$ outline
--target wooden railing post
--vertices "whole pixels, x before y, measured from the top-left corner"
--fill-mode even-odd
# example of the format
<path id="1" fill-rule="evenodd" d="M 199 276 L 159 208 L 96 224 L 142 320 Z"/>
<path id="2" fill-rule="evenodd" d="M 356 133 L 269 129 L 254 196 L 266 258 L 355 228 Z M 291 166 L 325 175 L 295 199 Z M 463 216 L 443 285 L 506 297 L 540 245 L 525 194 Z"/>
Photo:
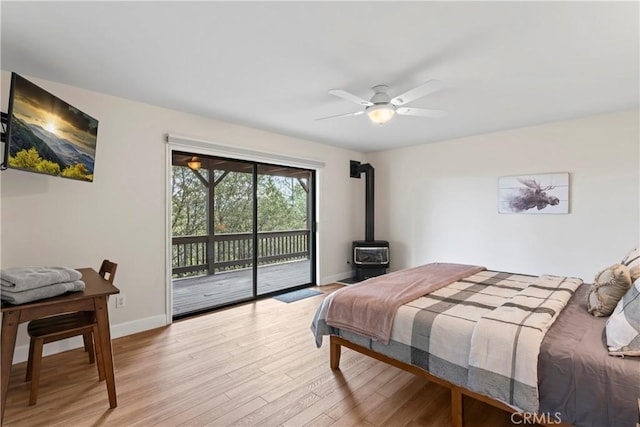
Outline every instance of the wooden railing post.
<path id="1" fill-rule="evenodd" d="M 217 255 L 217 251 L 215 237 L 214 235 L 209 235 L 208 238 L 206 250 L 207 264 L 207 271 L 209 275 L 215 274 L 215 258 Z"/>

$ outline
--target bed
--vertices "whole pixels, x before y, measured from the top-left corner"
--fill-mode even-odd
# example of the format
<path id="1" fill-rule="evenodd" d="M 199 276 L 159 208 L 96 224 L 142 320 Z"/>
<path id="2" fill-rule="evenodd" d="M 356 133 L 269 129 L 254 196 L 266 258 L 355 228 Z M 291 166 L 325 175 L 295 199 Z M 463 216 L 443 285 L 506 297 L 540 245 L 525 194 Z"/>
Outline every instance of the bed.
<path id="1" fill-rule="evenodd" d="M 586 308 L 586 294 L 589 287 L 579 279 L 550 276 L 533 276 L 488 270 L 478 267 L 451 275 L 449 279 L 427 280 L 428 284 L 416 286 L 420 277 L 430 277 L 435 267 L 449 264 L 435 263 L 378 277 L 331 293 L 318 308 L 311 326 L 318 347 L 322 345 L 324 335 L 330 337 L 330 367 L 335 370 L 339 368 L 341 347 L 346 347 L 428 379 L 451 389 L 452 424 L 456 427 L 463 426 L 462 397 L 469 396 L 544 425 L 605 426 L 636 427 L 640 394 L 640 358 L 608 356 L 605 333 L 606 318 L 591 317 Z M 379 325 L 370 326 L 371 319 L 380 317 L 370 295 L 395 293 L 397 289 L 408 301 L 396 302 L 391 324 L 382 326 L 389 329 L 379 333 Z"/>

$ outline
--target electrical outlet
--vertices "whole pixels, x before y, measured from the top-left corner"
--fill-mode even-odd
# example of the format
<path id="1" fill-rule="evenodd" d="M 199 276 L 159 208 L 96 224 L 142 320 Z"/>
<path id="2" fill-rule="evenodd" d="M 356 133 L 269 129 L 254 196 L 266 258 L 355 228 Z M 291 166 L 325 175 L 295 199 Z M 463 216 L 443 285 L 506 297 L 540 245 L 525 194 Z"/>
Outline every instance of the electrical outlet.
<path id="1" fill-rule="evenodd" d="M 125 307 L 125 296 L 122 294 L 117 294 L 115 297 L 115 307 L 117 308 L 121 308 Z"/>

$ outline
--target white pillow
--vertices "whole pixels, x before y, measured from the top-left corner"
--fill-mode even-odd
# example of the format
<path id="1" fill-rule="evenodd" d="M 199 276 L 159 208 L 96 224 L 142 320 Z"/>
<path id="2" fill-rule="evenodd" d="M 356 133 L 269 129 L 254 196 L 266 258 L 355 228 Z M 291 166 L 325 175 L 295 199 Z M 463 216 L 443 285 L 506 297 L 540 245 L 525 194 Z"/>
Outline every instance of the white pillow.
<path id="1" fill-rule="evenodd" d="M 621 264 L 625 265 L 629 268 L 632 281 L 634 281 L 640 277 L 640 245 L 630 251 L 621 262 Z"/>
<path id="2" fill-rule="evenodd" d="M 616 307 L 606 323 L 606 331 L 607 343 L 610 355 L 619 356 L 640 356 L 640 279 L 637 279 L 632 286 L 618 303 Z"/>

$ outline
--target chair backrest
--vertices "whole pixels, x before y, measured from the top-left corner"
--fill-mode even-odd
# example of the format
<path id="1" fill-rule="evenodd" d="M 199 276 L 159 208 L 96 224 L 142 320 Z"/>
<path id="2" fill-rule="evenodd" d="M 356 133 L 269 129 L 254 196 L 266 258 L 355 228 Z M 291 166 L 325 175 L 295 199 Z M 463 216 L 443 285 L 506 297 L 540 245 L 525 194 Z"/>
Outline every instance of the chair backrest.
<path id="1" fill-rule="evenodd" d="M 99 273 L 103 278 L 107 280 L 111 283 L 113 283 L 115 276 L 117 268 L 117 263 L 112 262 L 108 260 L 104 260 L 100 268 Z"/>

